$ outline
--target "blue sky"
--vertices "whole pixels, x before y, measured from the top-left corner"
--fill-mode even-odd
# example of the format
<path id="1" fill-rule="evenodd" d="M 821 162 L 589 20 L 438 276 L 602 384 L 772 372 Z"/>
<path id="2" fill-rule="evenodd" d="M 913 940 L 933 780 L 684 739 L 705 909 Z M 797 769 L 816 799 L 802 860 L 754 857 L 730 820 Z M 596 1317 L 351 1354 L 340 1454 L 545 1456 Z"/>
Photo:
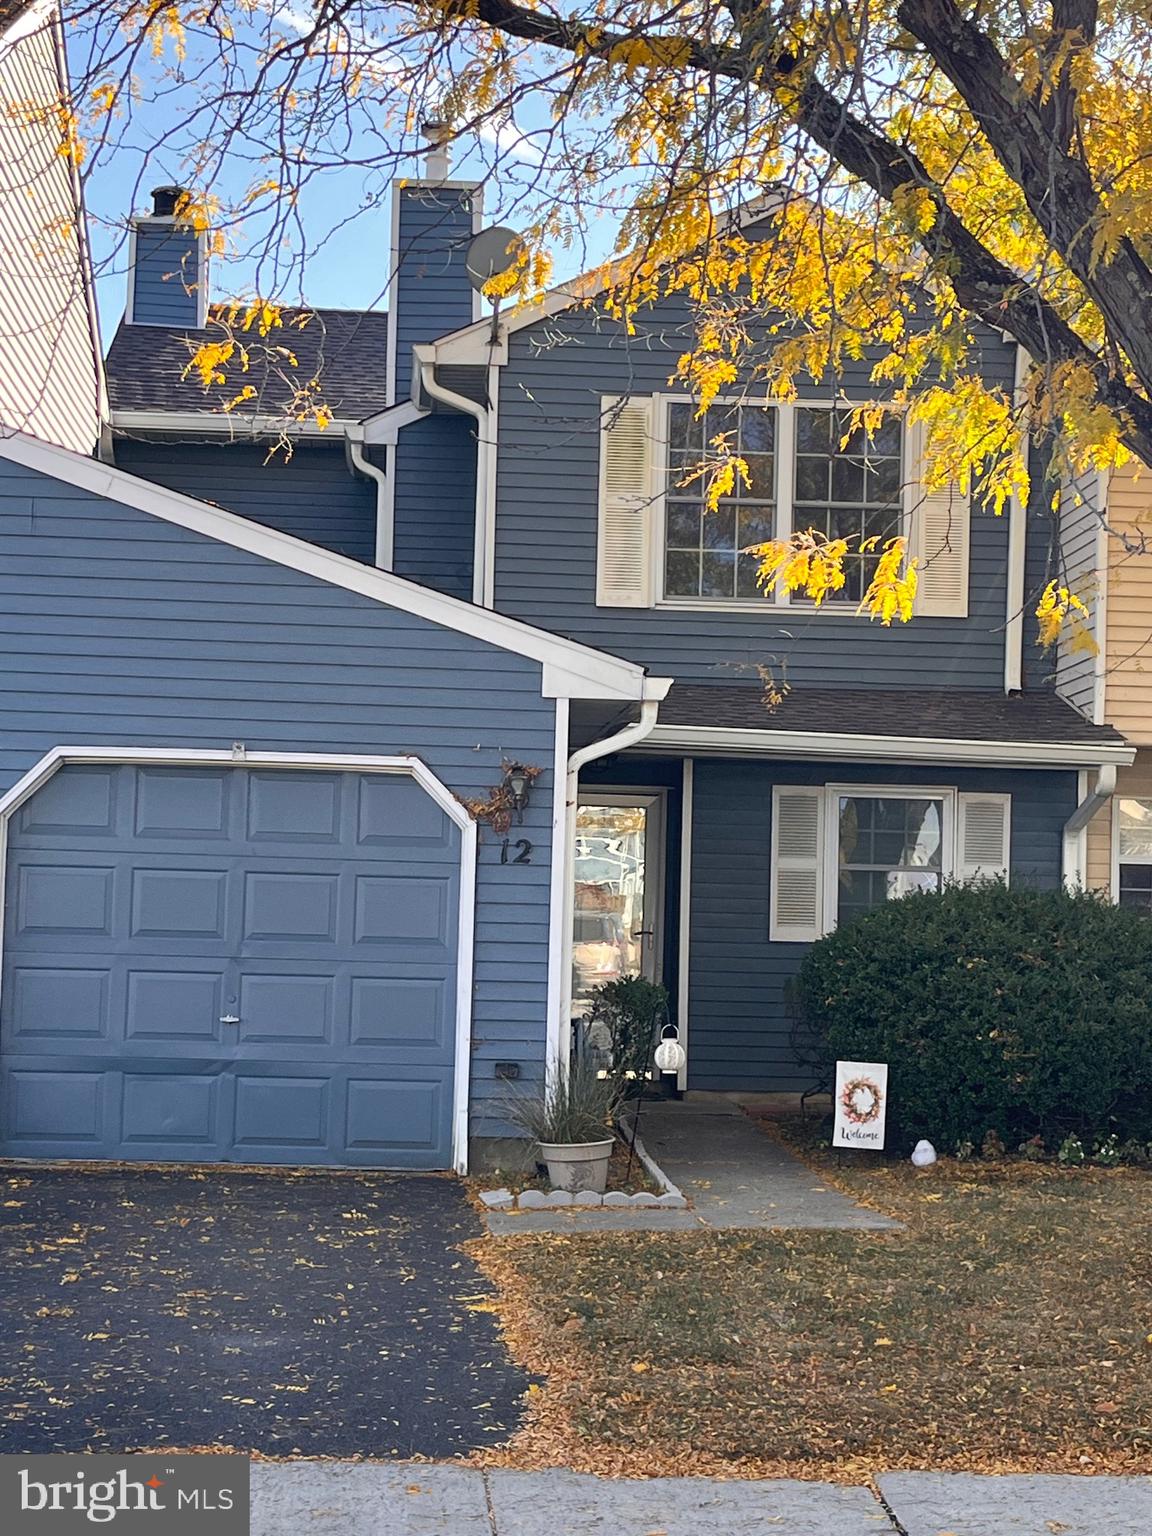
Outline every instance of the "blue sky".
<path id="1" fill-rule="evenodd" d="M 212 297 L 225 298 L 258 291 L 286 302 L 346 308 L 382 307 L 388 278 L 389 246 L 388 187 L 392 177 L 419 175 L 421 158 L 414 153 L 368 169 L 354 160 L 378 159 L 392 149 L 386 136 L 374 130 L 350 133 L 344 163 L 316 172 L 301 192 L 292 227 L 279 229 L 277 246 L 269 251 L 270 219 L 253 214 L 229 235 L 230 255 L 213 263 Z M 102 329 L 106 344 L 119 322 L 125 303 L 127 255 L 126 227 L 130 214 L 149 211 L 152 186 L 186 180 L 185 147 L 196 131 L 184 129 L 197 107 L 197 87 L 173 81 L 164 66 L 145 60 L 139 71 L 141 89 L 130 119 L 117 121 L 118 146 L 94 149 L 85 176 Z M 454 148 L 453 175 L 485 179 L 485 223 L 516 226 L 525 219 L 525 185 L 540 174 L 540 158 L 530 144 L 497 147 L 490 137 L 470 149 Z M 579 250 L 554 252 L 558 280 L 609 255 L 614 237 L 613 220 L 601 219 Z M 214 187 L 225 203 L 239 203 L 247 187 L 264 174 L 256 158 L 243 152 L 224 157 Z M 76 33 L 69 47 L 74 78 L 87 74 L 92 39 Z M 196 73 L 195 49 L 190 48 L 186 73 Z M 533 130 L 530 108 L 518 127 Z M 97 52 L 108 34 L 95 38 Z"/>

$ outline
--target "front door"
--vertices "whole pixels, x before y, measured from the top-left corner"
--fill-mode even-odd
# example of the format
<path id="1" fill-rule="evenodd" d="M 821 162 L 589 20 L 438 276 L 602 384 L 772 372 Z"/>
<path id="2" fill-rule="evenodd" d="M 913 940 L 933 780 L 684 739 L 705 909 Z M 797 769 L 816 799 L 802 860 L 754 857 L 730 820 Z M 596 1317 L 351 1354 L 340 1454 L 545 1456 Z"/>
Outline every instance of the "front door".
<path id="1" fill-rule="evenodd" d="M 593 988 L 622 976 L 642 975 L 655 982 L 661 979 L 663 793 L 656 791 L 590 791 L 581 794 L 577 812 L 573 953 L 573 1013 L 582 1016 Z"/>

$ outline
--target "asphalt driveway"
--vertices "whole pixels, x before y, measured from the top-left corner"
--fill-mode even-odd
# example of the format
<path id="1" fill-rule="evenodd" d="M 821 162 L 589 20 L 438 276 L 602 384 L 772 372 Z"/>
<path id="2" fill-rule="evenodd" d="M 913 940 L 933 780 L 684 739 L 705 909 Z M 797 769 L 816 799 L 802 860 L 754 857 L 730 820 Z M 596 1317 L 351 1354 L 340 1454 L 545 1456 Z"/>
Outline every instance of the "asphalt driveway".
<path id="1" fill-rule="evenodd" d="M 504 1440 L 516 1426 L 528 1379 L 509 1361 L 487 1305 L 490 1287 L 458 1245 L 481 1231 L 459 1184 L 437 1176 L 231 1173 L 226 1171 L 20 1170 L 9 1167 L 0 1179 L 0 1453 L 224 1446 L 274 1455 L 404 1457 L 445 1457 Z"/>

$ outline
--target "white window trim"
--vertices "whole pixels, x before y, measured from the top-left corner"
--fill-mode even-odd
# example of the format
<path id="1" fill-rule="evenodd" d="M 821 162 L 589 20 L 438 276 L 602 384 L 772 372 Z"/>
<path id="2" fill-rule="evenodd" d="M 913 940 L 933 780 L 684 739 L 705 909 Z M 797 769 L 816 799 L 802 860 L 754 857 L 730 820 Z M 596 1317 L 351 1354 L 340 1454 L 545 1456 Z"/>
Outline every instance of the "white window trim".
<path id="1" fill-rule="evenodd" d="M 1152 854 L 1121 857 L 1120 846 L 1120 819 L 1122 798 L 1152 802 L 1152 796 L 1133 794 L 1122 795 L 1119 789 L 1112 798 L 1110 833 L 1110 898 L 1113 904 L 1118 905 L 1120 900 L 1120 863 L 1147 866 L 1152 864 Z"/>
<path id="2" fill-rule="evenodd" d="M 468 1140 L 472 1030 L 472 1000 L 476 914 L 477 824 L 454 795 L 419 758 L 411 756 L 297 753 L 267 751 L 89 746 L 54 746 L 0 798 L 0 911 L 4 905 L 8 833 L 12 815 L 62 768 L 70 764 L 95 764 L 185 767 L 267 768 L 360 773 L 404 774 L 410 776 L 461 831 L 452 1126 L 453 1169 L 462 1174 L 468 1172 Z M 0 946 L 0 973 L 4 961 Z"/>
<path id="3" fill-rule="evenodd" d="M 943 880 L 954 878 L 957 865 L 956 839 L 958 819 L 957 812 L 959 792 L 955 786 L 844 784 L 835 783 L 822 786 L 825 798 L 823 867 L 824 933 L 830 933 L 837 928 L 839 857 L 839 829 L 838 798 L 844 797 L 941 800 L 943 804 L 941 859 L 940 873 Z"/>
<path id="4" fill-rule="evenodd" d="M 664 591 L 667 517 L 668 443 L 669 412 L 673 404 L 698 404 L 689 394 L 654 394 L 654 437 L 653 476 L 656 481 L 652 503 L 653 531 L 650 578 L 655 607 L 683 611 L 756 613 L 794 606 L 805 611 L 846 615 L 854 612 L 854 604 L 829 600 L 821 606 L 778 589 L 772 596 L 742 598 L 668 597 Z M 793 523 L 796 410 L 801 409 L 854 409 L 871 401 L 838 397 L 831 399 L 783 401 L 750 399 L 747 395 L 721 395 L 712 403 L 719 407 L 740 405 L 776 411 L 775 478 L 773 492 L 777 538 L 788 538 L 794 530 Z M 906 486 L 910 475 L 908 431 L 903 431 L 901 443 L 901 483 Z M 900 529 L 902 537 L 911 538 L 911 519 L 906 496 L 901 496 Z"/>

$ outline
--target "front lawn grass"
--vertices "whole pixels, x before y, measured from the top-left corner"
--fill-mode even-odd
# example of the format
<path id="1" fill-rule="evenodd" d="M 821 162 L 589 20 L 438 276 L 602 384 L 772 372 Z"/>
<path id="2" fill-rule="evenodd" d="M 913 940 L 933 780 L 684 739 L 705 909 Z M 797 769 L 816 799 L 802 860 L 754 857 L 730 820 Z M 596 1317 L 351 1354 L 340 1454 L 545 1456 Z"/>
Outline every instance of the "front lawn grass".
<path id="1" fill-rule="evenodd" d="M 824 1177 L 907 1224 L 897 1233 L 799 1231 L 518 1237 L 479 1244 L 480 1258 L 500 1285 L 507 1336 L 523 1364 L 549 1378 L 533 1395 L 528 1426 L 500 1459 L 527 1466 L 555 1461 L 608 1473 L 742 1472 L 850 1477 L 898 1467 L 1149 1472 L 1152 1468 L 1152 1174 L 1131 1171 L 947 1162 L 920 1173 L 906 1164 L 835 1165 L 829 1152 L 809 1151 L 815 1184 Z"/>

